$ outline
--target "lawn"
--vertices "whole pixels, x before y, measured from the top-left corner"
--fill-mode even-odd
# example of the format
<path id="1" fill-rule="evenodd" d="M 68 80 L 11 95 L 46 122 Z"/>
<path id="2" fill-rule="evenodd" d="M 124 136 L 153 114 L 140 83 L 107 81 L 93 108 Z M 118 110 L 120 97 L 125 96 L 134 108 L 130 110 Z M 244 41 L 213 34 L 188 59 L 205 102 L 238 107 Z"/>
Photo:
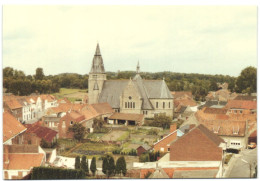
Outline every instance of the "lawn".
<path id="1" fill-rule="evenodd" d="M 87 94 L 87 89 L 81 89 L 65 88 L 60 88 L 60 92 L 58 93 L 52 94 L 55 96 L 60 99 L 65 97 L 67 98 L 72 102 L 73 102 L 77 100 L 83 99 Z"/>

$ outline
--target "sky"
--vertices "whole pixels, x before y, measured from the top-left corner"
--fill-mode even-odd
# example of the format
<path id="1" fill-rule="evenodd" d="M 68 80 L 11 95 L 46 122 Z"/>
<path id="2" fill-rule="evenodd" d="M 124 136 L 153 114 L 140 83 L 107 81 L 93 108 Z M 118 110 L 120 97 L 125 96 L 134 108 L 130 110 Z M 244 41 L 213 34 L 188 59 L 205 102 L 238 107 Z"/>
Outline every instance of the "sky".
<path id="1" fill-rule="evenodd" d="M 257 6 L 157 6 L 122 6 L 64 5 L 53 5 L 49 6 L 43 5 L 3 5 L 3 67 L 9 66 L 22 71 L 27 75 L 34 74 L 37 67 L 43 68 L 45 75 L 55 75 L 61 73 L 74 73 L 85 74 L 89 73 L 97 42 L 99 43 L 106 71 L 135 71 L 138 60 L 141 71 L 150 72 L 160 72 L 167 71 L 185 73 L 218 74 L 238 76 L 243 69 L 249 66 L 257 67 Z"/>

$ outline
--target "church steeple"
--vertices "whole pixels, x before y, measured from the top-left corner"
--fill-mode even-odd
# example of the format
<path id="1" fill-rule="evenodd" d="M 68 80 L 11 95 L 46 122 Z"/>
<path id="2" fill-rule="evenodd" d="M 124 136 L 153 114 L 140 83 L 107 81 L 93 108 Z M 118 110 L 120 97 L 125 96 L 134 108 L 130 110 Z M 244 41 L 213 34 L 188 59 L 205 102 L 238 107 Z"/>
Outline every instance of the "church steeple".
<path id="1" fill-rule="evenodd" d="M 139 74 L 140 72 L 139 60 L 138 59 L 137 70 L 136 68 L 136 73 Z"/>
<path id="2" fill-rule="evenodd" d="M 100 50 L 99 44 L 97 42 L 97 45 L 94 57 L 92 63 L 92 65 L 90 73 L 100 73 L 104 74 L 105 72 L 103 61 Z"/>

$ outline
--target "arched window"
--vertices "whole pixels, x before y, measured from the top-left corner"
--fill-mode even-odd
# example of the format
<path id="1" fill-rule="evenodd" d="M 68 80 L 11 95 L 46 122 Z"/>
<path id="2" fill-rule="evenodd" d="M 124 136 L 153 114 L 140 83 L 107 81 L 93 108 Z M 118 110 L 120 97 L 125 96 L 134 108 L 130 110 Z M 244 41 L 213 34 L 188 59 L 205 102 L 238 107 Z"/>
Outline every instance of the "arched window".
<path id="1" fill-rule="evenodd" d="M 158 102 L 156 102 L 156 108 L 158 108 Z"/>
<path id="2" fill-rule="evenodd" d="M 125 102 L 125 108 L 127 108 L 127 102 Z"/>
<path id="3" fill-rule="evenodd" d="M 165 102 L 163 102 L 163 110 L 165 107 Z"/>
<path id="4" fill-rule="evenodd" d="M 133 108 L 135 108 L 135 102 L 133 102 Z"/>
<path id="5" fill-rule="evenodd" d="M 128 102 L 128 108 L 130 108 L 130 102 Z"/>
<path id="6" fill-rule="evenodd" d="M 169 101 L 169 109 L 171 105 Z"/>
<path id="7" fill-rule="evenodd" d="M 130 108 L 132 108 L 132 102 L 130 102 Z"/>

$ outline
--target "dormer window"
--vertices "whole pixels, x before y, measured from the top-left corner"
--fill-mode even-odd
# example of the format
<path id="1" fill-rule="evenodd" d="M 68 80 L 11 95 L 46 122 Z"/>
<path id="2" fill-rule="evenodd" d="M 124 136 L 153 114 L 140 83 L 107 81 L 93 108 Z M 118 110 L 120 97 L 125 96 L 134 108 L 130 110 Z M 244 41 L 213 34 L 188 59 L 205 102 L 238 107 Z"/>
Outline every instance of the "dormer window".
<path id="1" fill-rule="evenodd" d="M 235 128 L 233 126 L 233 134 L 236 135 L 239 133 L 239 127 Z"/>

